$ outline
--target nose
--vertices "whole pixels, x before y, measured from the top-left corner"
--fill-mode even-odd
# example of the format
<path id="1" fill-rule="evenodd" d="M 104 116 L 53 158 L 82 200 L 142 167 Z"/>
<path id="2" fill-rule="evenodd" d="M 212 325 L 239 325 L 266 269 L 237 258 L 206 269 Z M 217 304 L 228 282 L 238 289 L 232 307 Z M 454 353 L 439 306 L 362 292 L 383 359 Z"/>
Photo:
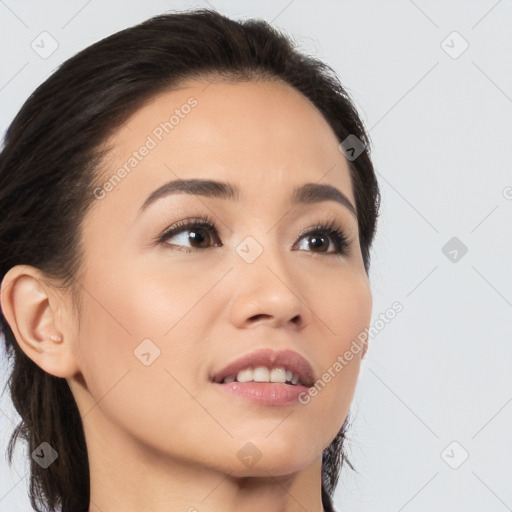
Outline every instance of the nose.
<path id="1" fill-rule="evenodd" d="M 241 257 L 236 263 L 231 278 L 235 280 L 235 291 L 230 304 L 230 319 L 233 325 L 239 328 L 250 328 L 257 325 L 263 324 L 269 327 L 302 330 L 308 322 L 310 312 L 305 301 L 300 292 L 300 276 L 293 275 L 285 260 L 285 255 L 279 254 L 277 249 L 265 249 L 261 255 L 250 264 Z"/>

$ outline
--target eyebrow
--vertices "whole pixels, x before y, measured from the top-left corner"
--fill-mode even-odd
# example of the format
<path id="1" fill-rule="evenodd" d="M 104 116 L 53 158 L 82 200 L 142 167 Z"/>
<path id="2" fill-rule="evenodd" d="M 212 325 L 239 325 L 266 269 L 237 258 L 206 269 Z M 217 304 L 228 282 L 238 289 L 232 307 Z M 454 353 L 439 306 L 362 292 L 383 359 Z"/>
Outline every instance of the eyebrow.
<path id="1" fill-rule="evenodd" d="M 139 214 L 146 210 L 150 205 L 158 200 L 173 194 L 184 193 L 182 194 L 197 195 L 212 198 L 218 198 L 239 201 L 241 196 L 240 189 L 235 185 L 229 183 L 205 179 L 179 179 L 167 183 L 152 192 L 144 202 L 139 211 Z M 336 188 L 330 185 L 313 183 L 307 183 L 295 188 L 292 192 L 290 201 L 291 205 L 302 204 L 313 204 L 325 201 L 334 201 L 344 206 L 357 218 L 357 213 L 356 209 L 346 195 Z"/>

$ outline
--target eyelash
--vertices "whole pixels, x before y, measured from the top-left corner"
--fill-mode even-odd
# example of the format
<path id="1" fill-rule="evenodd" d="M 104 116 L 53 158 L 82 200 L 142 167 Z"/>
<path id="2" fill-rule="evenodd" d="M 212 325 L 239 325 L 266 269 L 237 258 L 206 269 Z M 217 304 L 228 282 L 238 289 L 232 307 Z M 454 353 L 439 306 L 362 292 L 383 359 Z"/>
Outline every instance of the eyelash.
<path id="1" fill-rule="evenodd" d="M 324 234 L 331 238 L 336 248 L 334 252 L 322 253 L 317 253 L 321 255 L 341 257 L 347 254 L 347 249 L 350 247 L 351 243 L 347 238 L 335 219 L 330 221 L 319 223 L 305 230 L 299 234 L 297 241 L 310 235 L 315 234 Z M 193 231 L 192 227 L 207 231 L 214 231 L 218 234 L 214 221 L 207 214 L 203 217 L 199 218 L 189 218 L 178 222 L 165 230 L 163 234 L 158 238 L 157 243 L 172 246 L 166 242 L 171 237 L 184 231 Z M 215 245 L 205 248 L 190 248 L 184 249 L 174 245 L 173 249 L 189 253 L 193 251 L 203 251 L 220 245 Z"/>

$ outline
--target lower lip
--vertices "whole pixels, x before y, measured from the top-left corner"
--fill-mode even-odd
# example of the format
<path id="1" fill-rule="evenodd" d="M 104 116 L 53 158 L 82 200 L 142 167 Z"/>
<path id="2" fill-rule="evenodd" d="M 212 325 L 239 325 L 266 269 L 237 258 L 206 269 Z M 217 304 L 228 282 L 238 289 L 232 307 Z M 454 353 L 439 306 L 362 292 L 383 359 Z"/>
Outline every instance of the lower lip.
<path id="1" fill-rule="evenodd" d="M 218 383 L 214 384 L 228 393 L 240 396 L 249 400 L 263 405 L 278 406 L 291 405 L 299 402 L 299 396 L 303 393 L 307 394 L 308 388 L 301 385 L 289 385 L 280 383 L 248 382 L 244 383 L 236 382 L 222 384 Z"/>

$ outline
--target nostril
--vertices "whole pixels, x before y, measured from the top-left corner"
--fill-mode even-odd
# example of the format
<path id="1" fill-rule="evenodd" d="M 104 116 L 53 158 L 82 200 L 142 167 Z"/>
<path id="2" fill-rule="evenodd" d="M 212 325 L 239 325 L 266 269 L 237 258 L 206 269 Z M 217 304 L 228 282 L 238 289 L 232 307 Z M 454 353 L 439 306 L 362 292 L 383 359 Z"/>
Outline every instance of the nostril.
<path id="1" fill-rule="evenodd" d="M 263 318 L 268 317 L 269 317 L 269 315 L 263 314 L 258 314 L 253 316 L 249 319 L 254 320 L 258 320 L 263 317 Z"/>

